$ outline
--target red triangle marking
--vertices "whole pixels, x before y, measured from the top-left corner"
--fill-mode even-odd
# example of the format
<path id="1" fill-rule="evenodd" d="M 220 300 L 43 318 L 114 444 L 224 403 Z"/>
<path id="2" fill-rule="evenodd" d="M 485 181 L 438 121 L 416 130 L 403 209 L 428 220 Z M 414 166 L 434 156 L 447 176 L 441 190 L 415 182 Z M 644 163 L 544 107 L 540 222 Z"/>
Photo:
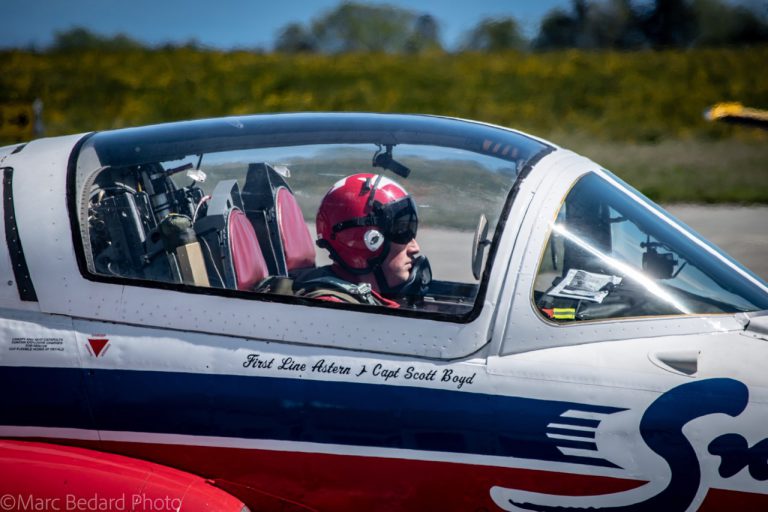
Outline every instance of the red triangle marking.
<path id="1" fill-rule="evenodd" d="M 88 340 L 93 351 L 96 357 L 98 357 L 104 348 L 107 344 L 109 340 L 107 339 L 89 339 Z"/>

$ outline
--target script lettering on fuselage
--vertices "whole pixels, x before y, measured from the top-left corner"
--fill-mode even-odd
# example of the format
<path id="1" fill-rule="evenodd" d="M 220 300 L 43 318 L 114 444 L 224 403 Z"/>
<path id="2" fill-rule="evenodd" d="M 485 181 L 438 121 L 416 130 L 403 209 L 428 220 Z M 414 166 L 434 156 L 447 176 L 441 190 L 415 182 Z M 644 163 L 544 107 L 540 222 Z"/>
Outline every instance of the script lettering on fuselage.
<path id="1" fill-rule="evenodd" d="M 455 373 L 453 369 L 444 369 L 441 378 L 441 382 L 449 382 L 457 384 L 457 389 L 461 389 L 465 384 L 472 384 L 476 374 L 474 373 L 470 376 L 462 376 Z"/>
<path id="2" fill-rule="evenodd" d="M 243 364 L 243 367 L 248 368 L 268 369 L 272 368 L 275 360 L 275 358 L 265 359 L 260 359 L 259 354 L 249 354 Z"/>
<path id="3" fill-rule="evenodd" d="M 398 382 L 413 385 L 430 383 L 446 385 L 455 389 L 463 389 L 474 384 L 476 372 L 469 373 L 458 368 L 420 368 L 416 366 L 405 366 L 381 363 L 353 364 L 324 358 L 316 361 L 296 358 L 289 356 L 279 358 L 275 356 L 265 356 L 261 354 L 252 353 L 247 355 L 242 364 L 243 367 L 255 370 L 268 370 L 294 374 L 305 373 L 323 375 L 348 376 L 353 381 L 372 378 L 381 382 L 392 383 Z"/>
<path id="4" fill-rule="evenodd" d="M 372 374 L 373 375 L 386 381 L 397 378 L 399 375 L 401 369 L 400 367 L 394 368 L 388 368 L 379 363 L 373 367 Z"/>
<path id="5" fill-rule="evenodd" d="M 317 373 L 335 374 L 344 375 L 350 375 L 351 371 L 351 367 L 338 364 L 332 361 L 326 363 L 326 359 L 321 359 L 311 367 L 311 371 Z"/>
<path id="6" fill-rule="evenodd" d="M 404 379 L 409 380 L 420 381 L 424 381 L 435 382 L 437 374 L 437 370 L 433 369 L 428 371 L 422 371 L 416 370 L 413 366 L 409 366 L 406 370 L 404 374 Z"/>
<path id="7" fill-rule="evenodd" d="M 284 357 L 281 362 L 277 369 L 283 371 L 301 372 L 305 371 L 307 366 L 306 363 L 300 363 L 295 360 L 291 357 Z"/>

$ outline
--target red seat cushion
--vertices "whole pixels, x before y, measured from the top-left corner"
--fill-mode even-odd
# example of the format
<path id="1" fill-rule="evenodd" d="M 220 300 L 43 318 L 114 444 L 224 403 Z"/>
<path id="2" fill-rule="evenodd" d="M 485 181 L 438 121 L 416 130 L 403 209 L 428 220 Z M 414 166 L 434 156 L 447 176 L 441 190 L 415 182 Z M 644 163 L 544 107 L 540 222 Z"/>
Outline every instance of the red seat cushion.
<path id="1" fill-rule="evenodd" d="M 237 289 L 242 290 L 252 290 L 254 286 L 268 275 L 268 268 L 258 242 L 254 228 L 243 212 L 238 209 L 233 209 L 230 213 L 228 225 L 229 229 L 229 242 L 236 279 Z"/>
<path id="2" fill-rule="evenodd" d="M 312 237 L 306 224 L 300 208 L 293 194 L 284 187 L 279 187 L 276 196 L 276 208 L 278 224 L 283 245 L 287 271 L 298 269 L 314 267 L 316 252 Z"/>

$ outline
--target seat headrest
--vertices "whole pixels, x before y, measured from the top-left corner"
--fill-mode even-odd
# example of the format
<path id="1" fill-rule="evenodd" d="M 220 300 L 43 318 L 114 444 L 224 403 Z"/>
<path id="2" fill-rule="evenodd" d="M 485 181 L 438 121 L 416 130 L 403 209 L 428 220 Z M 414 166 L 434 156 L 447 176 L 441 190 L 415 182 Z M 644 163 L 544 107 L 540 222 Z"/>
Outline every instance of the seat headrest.
<path id="1" fill-rule="evenodd" d="M 254 228 L 244 213 L 238 209 L 232 209 L 229 216 L 228 228 L 229 232 L 229 243 L 236 280 L 237 290 L 252 290 L 254 286 L 268 275 L 268 268 L 257 238 Z"/>
<path id="2" fill-rule="evenodd" d="M 276 194 L 276 207 L 277 219 L 283 247 L 287 270 L 289 271 L 298 269 L 314 267 L 316 254 L 313 239 L 305 222 L 303 214 L 293 194 L 286 187 L 279 187 Z"/>

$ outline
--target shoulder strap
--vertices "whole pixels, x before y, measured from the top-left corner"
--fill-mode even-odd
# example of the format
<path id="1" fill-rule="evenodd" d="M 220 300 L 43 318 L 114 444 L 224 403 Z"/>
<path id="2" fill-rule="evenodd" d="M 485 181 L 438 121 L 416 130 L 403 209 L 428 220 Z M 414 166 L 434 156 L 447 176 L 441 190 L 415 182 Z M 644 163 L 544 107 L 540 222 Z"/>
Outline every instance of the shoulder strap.
<path id="1" fill-rule="evenodd" d="M 342 302 L 356 304 L 361 303 L 361 301 L 351 295 L 336 290 L 319 288 L 305 293 L 301 293 L 298 295 L 310 298 L 335 298 Z"/>
<path id="2" fill-rule="evenodd" d="M 256 285 L 254 291 L 258 293 L 270 293 L 282 295 L 293 295 L 292 284 L 293 286 L 293 278 L 282 276 L 269 276 Z"/>
<path id="3" fill-rule="evenodd" d="M 300 283 L 295 293 L 296 295 L 314 298 L 326 296 L 335 297 L 345 302 L 375 305 L 383 305 L 376 299 L 371 290 L 371 286 L 366 283 L 356 284 L 350 283 L 334 276 L 326 276 L 328 275 L 314 278 Z"/>

